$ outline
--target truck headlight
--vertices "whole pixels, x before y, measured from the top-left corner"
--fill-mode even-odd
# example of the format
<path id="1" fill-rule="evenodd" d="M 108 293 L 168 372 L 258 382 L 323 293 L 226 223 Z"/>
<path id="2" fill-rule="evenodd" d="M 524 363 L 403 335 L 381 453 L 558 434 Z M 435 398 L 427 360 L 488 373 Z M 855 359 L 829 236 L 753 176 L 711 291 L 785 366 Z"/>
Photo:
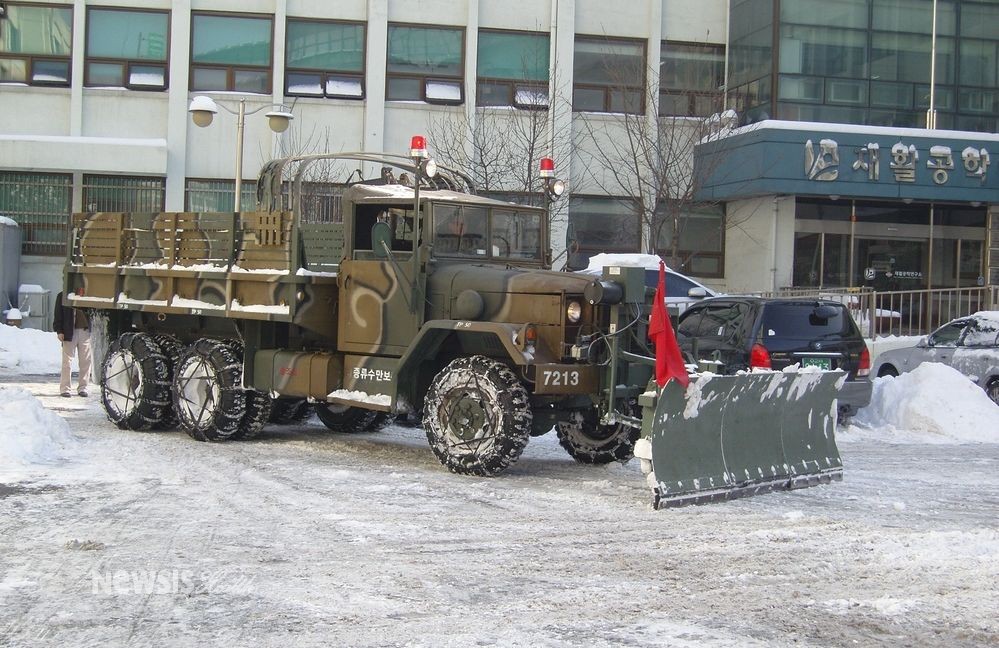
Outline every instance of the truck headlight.
<path id="1" fill-rule="evenodd" d="M 570 301 L 567 307 L 566 314 L 569 322 L 576 323 L 580 320 L 582 313 L 582 305 L 577 301 Z"/>

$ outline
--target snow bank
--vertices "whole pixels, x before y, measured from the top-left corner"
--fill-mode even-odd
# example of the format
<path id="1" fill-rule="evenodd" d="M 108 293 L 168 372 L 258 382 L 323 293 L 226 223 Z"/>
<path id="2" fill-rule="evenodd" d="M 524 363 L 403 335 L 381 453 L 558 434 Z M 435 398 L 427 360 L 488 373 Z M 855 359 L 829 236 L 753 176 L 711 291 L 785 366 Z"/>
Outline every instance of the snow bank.
<path id="1" fill-rule="evenodd" d="M 999 443 L 999 407 L 988 398 L 983 390 L 953 368 L 939 363 L 923 363 L 912 371 L 896 377 L 875 378 L 871 405 L 860 410 L 849 427 L 837 436 L 846 440 L 862 438 L 887 441 L 913 443 Z"/>
<path id="2" fill-rule="evenodd" d="M 45 332 L 34 329 L 22 329 L 0 324 L 0 370 L 7 374 L 48 374 L 59 373 L 61 368 L 61 344 L 54 332 Z M 74 358 L 73 369 L 76 370 L 76 363 Z"/>
<path id="3" fill-rule="evenodd" d="M 53 464 L 64 460 L 74 453 L 79 442 L 71 433 L 68 424 L 58 415 L 44 408 L 37 398 L 25 390 L 15 387 L 0 387 L 0 420 L 4 421 L 0 429 L 0 473 L 28 465 Z"/>

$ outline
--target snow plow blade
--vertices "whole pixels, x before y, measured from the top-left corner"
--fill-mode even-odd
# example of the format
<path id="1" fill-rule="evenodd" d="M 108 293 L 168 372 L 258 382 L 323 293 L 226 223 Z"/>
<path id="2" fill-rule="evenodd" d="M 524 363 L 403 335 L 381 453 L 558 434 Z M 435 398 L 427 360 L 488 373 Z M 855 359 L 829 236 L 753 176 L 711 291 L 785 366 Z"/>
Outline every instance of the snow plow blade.
<path id="1" fill-rule="evenodd" d="M 642 438 L 635 452 L 654 491 L 654 508 L 697 504 L 823 484 L 842 480 L 842 462 L 834 439 L 837 390 L 845 374 L 838 372 L 781 372 L 728 376 L 702 375 L 693 379 L 687 391 L 671 380 L 659 394 L 650 390 L 640 398 L 643 410 Z"/>

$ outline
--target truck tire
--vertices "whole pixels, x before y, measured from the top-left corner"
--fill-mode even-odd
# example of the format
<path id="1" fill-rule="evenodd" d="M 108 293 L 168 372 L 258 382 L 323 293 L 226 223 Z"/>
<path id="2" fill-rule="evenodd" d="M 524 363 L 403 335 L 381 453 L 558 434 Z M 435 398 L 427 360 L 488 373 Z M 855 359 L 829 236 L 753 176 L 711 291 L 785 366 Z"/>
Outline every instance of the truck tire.
<path id="1" fill-rule="evenodd" d="M 310 419 L 315 413 L 315 409 L 313 404 L 304 399 L 298 401 L 298 405 L 292 413 L 291 418 L 291 423 L 304 423 Z"/>
<path id="2" fill-rule="evenodd" d="M 227 343 L 205 338 L 197 341 L 186 350 L 175 367 L 173 383 L 173 401 L 181 426 L 194 438 L 200 441 L 222 441 L 231 438 L 238 430 L 246 410 L 246 396 L 240 386 L 242 369 L 242 364 Z"/>
<path id="3" fill-rule="evenodd" d="M 256 437 L 268 422 L 272 410 L 273 400 L 269 393 L 265 393 L 252 389 L 243 389 L 246 402 L 246 411 L 236 431 L 230 438 L 234 440 L 248 440 Z M 227 340 L 226 343 L 239 363 L 245 363 L 245 348 L 241 343 L 235 340 Z"/>
<path id="4" fill-rule="evenodd" d="M 356 407 L 352 407 L 329 403 L 318 403 L 315 407 L 315 412 L 322 423 L 332 431 L 340 433 L 359 433 L 369 431 L 376 423 L 381 412 Z"/>
<path id="5" fill-rule="evenodd" d="M 158 344 L 147 333 L 124 333 L 113 342 L 102 364 L 101 381 L 101 399 L 109 420 L 121 429 L 138 430 L 147 430 L 158 426 L 164 418 L 164 411 L 170 408 L 170 379 L 169 364 Z"/>
<path id="6" fill-rule="evenodd" d="M 287 398 L 276 398 L 273 403 L 271 413 L 268 422 L 279 425 L 284 425 L 298 422 L 302 422 L 310 416 L 312 412 L 310 404 L 305 399 Z M 303 410 L 305 414 L 303 417 Z"/>
<path id="7" fill-rule="evenodd" d="M 458 358 L 449 364 L 433 379 L 425 399 L 423 424 L 432 450 L 442 464 L 454 473 L 493 476 L 503 473 L 520 456 L 530 437 L 532 418 L 527 391 L 510 368 L 502 363 L 484 356 Z"/>
<path id="8" fill-rule="evenodd" d="M 236 432 L 232 436 L 232 440 L 249 440 L 257 437 L 269 421 L 273 400 L 269 394 L 255 390 L 243 390 L 246 401 L 246 411 L 240 422 Z"/>
<path id="9" fill-rule="evenodd" d="M 560 445 L 579 463 L 595 465 L 606 464 L 616 461 L 627 462 L 633 457 L 635 445 L 640 435 L 640 429 L 619 423 L 610 425 L 600 425 L 598 412 L 594 409 L 573 412 L 571 420 L 557 423 L 556 430 Z"/>
<path id="10" fill-rule="evenodd" d="M 166 359 L 169 374 L 168 381 L 172 384 L 174 368 L 184 350 L 184 346 L 172 335 L 153 335 L 154 341 L 159 345 Z M 180 423 L 173 405 L 171 397 L 169 404 L 164 408 L 163 417 L 159 423 L 154 428 L 162 431 L 176 428 Z"/>
<path id="11" fill-rule="evenodd" d="M 374 420 L 367 430 L 370 432 L 379 432 L 395 422 L 396 418 L 395 416 L 386 412 L 378 412 Z"/>

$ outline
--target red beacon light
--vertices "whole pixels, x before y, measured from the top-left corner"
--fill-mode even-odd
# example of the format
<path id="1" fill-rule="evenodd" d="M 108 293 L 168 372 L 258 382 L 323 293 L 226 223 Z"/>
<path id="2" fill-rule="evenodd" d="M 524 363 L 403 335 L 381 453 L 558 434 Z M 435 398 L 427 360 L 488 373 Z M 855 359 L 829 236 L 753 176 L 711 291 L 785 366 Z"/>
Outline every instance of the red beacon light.
<path id="1" fill-rule="evenodd" d="M 545 157 L 540 159 L 540 177 L 545 178 L 553 178 L 555 175 L 554 159 Z"/>
<path id="2" fill-rule="evenodd" d="M 415 158 L 427 158 L 429 157 L 426 145 L 426 140 L 424 136 L 420 135 L 414 135 L 411 139 L 411 146 L 410 157 Z"/>

